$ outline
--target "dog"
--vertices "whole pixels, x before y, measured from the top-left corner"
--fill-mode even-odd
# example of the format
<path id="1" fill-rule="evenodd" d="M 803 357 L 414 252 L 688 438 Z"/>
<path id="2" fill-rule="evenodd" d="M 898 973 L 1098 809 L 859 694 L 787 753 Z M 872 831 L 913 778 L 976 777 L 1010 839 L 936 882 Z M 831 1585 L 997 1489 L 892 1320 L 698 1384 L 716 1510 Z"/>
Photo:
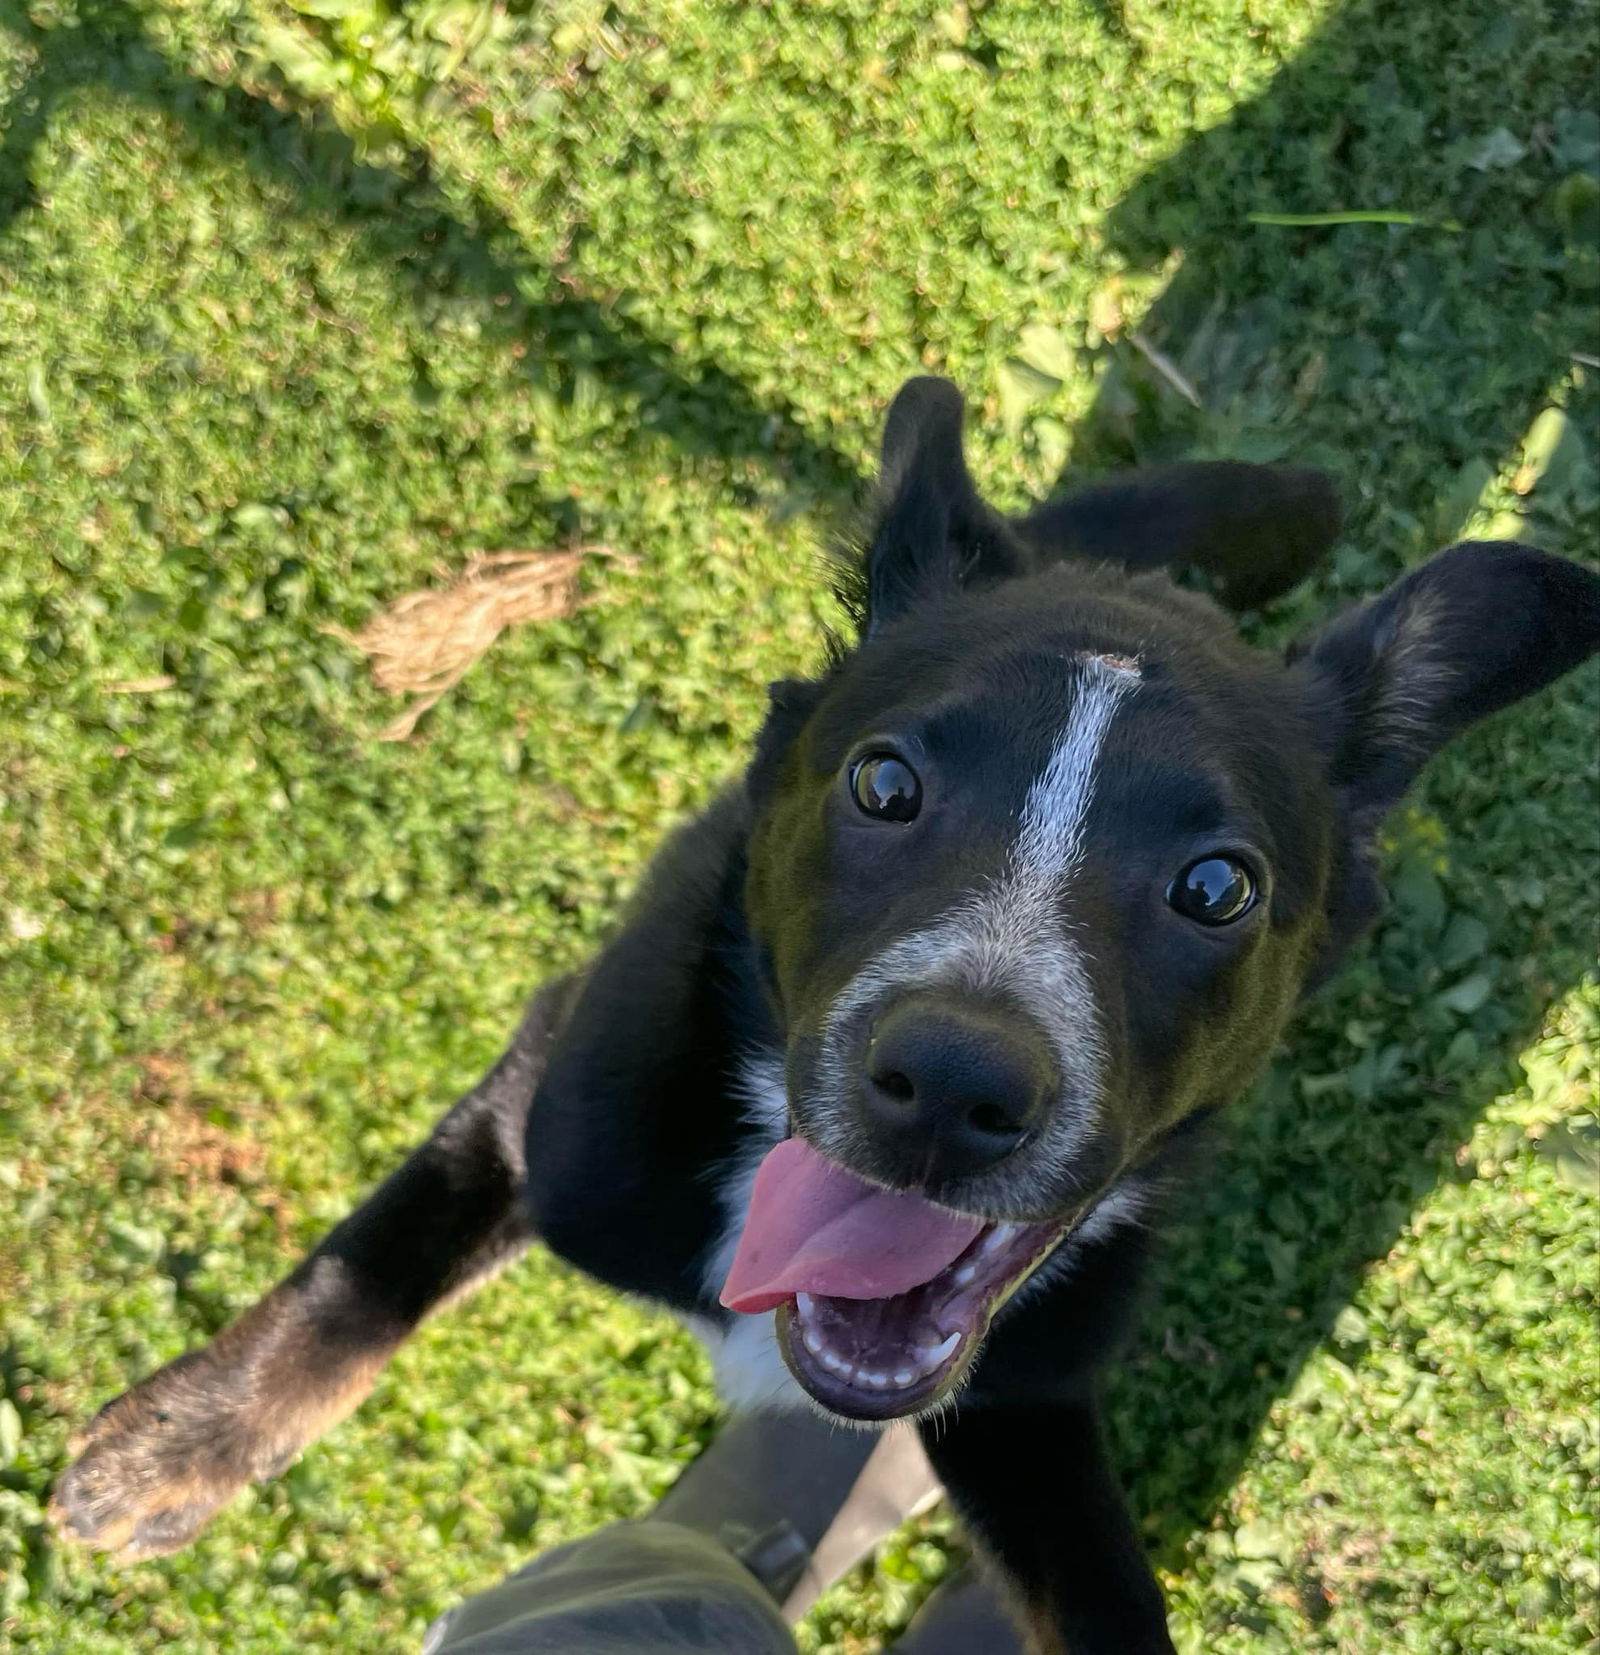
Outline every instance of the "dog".
<path id="1" fill-rule="evenodd" d="M 945 380 L 913 379 L 888 410 L 876 507 L 850 587 L 858 628 L 815 679 L 777 683 L 746 774 L 660 851 L 616 935 L 585 970 L 542 987 L 503 1057 L 387 1182 L 240 1321 L 104 1407 L 55 1493 L 57 1520 L 82 1539 L 139 1556 L 180 1547 L 248 1480 L 269 1478 L 365 1395 L 382 1364 L 419 1323 L 537 1239 L 597 1279 L 675 1310 L 706 1334 L 726 1393 L 747 1405 L 807 1404 L 864 1427 L 911 1418 L 970 1536 L 995 1569 L 1038 1650 L 1097 1655 L 1171 1652 L 1162 1599 L 1099 1437 L 1096 1383 L 1126 1327 L 1159 1222 L 1219 1111 L 1250 1084 L 1295 1007 L 1381 913 L 1376 831 L 1430 756 L 1468 725 L 1540 689 L 1600 649 L 1600 577 L 1522 544 L 1457 544 L 1279 659 L 1246 647 L 1222 602 L 1172 582 L 1168 569 L 1197 568 L 1234 608 L 1287 591 L 1334 542 L 1341 517 L 1329 479 L 1304 468 L 1192 463 L 1111 481 L 1007 519 L 980 500 L 963 459 L 961 395 Z"/>

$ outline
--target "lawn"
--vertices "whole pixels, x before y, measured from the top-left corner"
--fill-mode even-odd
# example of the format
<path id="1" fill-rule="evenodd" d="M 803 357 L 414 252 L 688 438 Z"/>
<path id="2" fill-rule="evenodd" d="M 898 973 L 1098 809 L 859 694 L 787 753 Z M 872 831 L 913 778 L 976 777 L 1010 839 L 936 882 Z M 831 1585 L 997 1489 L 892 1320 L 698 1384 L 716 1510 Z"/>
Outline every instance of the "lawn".
<path id="1" fill-rule="evenodd" d="M 1327 571 L 1250 626 L 1274 644 L 1465 531 L 1524 536 L 1579 557 L 1600 544 L 1600 9 L 1593 0 L 1458 0 L 1450 6 L 1315 0 L 1000 0 L 984 3 L 437 0 L 0 0 L 0 1648 L 60 1655 L 403 1651 L 433 1614 L 536 1550 L 647 1506 L 715 1426 L 707 1364 L 684 1333 L 535 1255 L 407 1348 L 361 1413 L 173 1559 L 120 1568 L 55 1544 L 42 1514 L 75 1421 L 248 1305 L 492 1060 L 532 985 L 594 946 L 660 835 L 736 769 L 771 679 L 818 662 L 831 607 L 820 547 L 850 512 L 888 395 L 910 371 L 949 372 L 972 397 L 974 469 L 1003 504 L 1132 461 L 1178 455 L 1311 459 L 1338 473 L 1350 520 Z M 1595 1297 L 1600 1267 L 1597 694 L 1593 669 L 1478 731 L 1435 765 L 1386 839 L 1393 912 L 1298 1023 L 1183 1228 L 1113 1400 L 1118 1451 L 1161 1564 L 1184 1654 L 1536 1655 L 1597 1646 Z M 576 614 L 506 635 L 405 744 L 376 739 L 398 709 L 335 634 L 487 551 L 603 542 Z M 934 1516 L 827 1597 L 802 1632 L 809 1655 L 874 1650 L 956 1559 L 948 1524 Z M 1251 215 L 1385 214 L 1402 222 L 1259 223 Z"/>

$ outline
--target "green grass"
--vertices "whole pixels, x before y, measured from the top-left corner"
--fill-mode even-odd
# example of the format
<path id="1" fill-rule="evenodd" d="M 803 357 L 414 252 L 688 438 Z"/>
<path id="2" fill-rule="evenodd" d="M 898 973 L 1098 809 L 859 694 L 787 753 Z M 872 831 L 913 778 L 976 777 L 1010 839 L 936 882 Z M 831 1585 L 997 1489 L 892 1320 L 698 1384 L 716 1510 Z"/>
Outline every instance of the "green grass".
<path id="1" fill-rule="evenodd" d="M 359 1416 L 175 1559 L 120 1569 L 53 1545 L 41 1514 L 75 1420 L 248 1305 L 493 1058 L 530 986 L 593 946 L 659 835 L 735 769 L 771 678 L 815 663 L 829 606 L 816 548 L 867 468 L 882 403 L 908 371 L 949 371 L 975 397 L 974 464 L 1005 504 L 1079 471 L 1176 453 L 1322 460 L 1341 475 L 1351 520 L 1326 576 L 1256 623 L 1275 642 L 1473 525 L 1586 555 L 1600 533 L 1597 329 L 1600 17 L 1593 0 L 1464 0 L 1452 8 L 1264 0 L 958 5 L 852 3 L 382 4 L 16 0 L 0 10 L 0 1542 L 0 1647 L 40 1652 L 398 1650 L 439 1610 L 539 1548 L 646 1507 L 714 1424 L 706 1364 L 686 1336 L 536 1256 L 415 1341 Z M 1184 1652 L 1559 1652 L 1599 1640 L 1593 1396 L 1600 986 L 1595 981 L 1595 673 L 1479 731 L 1435 767 L 1389 838 L 1395 910 L 1288 1041 L 1185 1229 L 1113 1401 L 1119 1451 L 1161 1559 Z M 403 747 L 372 739 L 394 710 L 329 633 L 483 549 L 606 540 L 640 561 L 593 571 L 594 608 L 505 638 Z M 948 1524 L 931 1520 L 828 1598 L 804 1630 L 810 1652 L 872 1649 L 950 1564 Z M 1196 411 L 1130 341 L 1134 328 L 1201 391 Z M 1255 214 L 1414 218 L 1415 222 L 1251 223 Z"/>

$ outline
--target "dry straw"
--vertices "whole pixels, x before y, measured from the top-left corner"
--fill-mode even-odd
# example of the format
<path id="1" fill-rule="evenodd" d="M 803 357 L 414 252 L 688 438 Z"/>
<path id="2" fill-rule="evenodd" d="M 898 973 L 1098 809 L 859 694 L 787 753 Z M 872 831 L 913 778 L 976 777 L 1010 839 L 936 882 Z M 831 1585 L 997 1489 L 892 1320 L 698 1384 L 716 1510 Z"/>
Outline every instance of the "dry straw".
<path id="1" fill-rule="evenodd" d="M 507 551 L 476 555 L 451 586 L 408 593 L 388 605 L 355 633 L 334 626 L 325 629 L 367 656 L 378 688 L 395 695 L 417 695 L 419 699 L 379 733 L 382 740 L 399 741 L 409 738 L 420 718 L 457 684 L 504 630 L 514 625 L 564 618 L 586 601 L 578 593 L 578 576 L 586 560 L 600 556 L 631 564 L 608 545 L 586 545 L 559 551 Z"/>

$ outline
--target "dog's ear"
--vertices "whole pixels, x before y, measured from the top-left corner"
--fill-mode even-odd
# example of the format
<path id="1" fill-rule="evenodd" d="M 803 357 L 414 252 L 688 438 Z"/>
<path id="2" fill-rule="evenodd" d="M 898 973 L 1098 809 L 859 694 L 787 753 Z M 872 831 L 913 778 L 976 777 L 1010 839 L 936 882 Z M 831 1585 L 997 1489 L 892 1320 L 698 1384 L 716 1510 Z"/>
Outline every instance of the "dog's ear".
<path id="1" fill-rule="evenodd" d="M 1374 829 L 1434 753 L 1472 723 L 1541 689 L 1600 650 L 1600 577 L 1569 561 L 1514 543 L 1462 543 L 1431 558 L 1371 601 L 1342 616 L 1293 655 L 1297 671 L 1307 676 L 1314 716 L 1321 722 L 1333 782 L 1358 828 Z"/>
<path id="2" fill-rule="evenodd" d="M 1343 512 L 1331 477 L 1315 468 L 1222 461 L 1181 463 L 1114 478 L 1041 505 L 1015 524 L 1019 533 L 1046 561 L 1074 557 L 1117 561 L 1132 570 L 1195 567 L 1213 577 L 1220 598 L 1233 609 L 1255 607 L 1291 589 L 1318 564 L 1338 537 Z"/>
<path id="3" fill-rule="evenodd" d="M 935 377 L 919 377 L 906 382 L 891 404 L 885 424 L 874 526 L 865 560 L 866 589 L 865 633 L 870 636 L 920 602 L 1023 572 L 1027 556 L 1002 519 L 980 500 L 966 468 L 962 445 L 963 401 L 954 384 Z"/>

